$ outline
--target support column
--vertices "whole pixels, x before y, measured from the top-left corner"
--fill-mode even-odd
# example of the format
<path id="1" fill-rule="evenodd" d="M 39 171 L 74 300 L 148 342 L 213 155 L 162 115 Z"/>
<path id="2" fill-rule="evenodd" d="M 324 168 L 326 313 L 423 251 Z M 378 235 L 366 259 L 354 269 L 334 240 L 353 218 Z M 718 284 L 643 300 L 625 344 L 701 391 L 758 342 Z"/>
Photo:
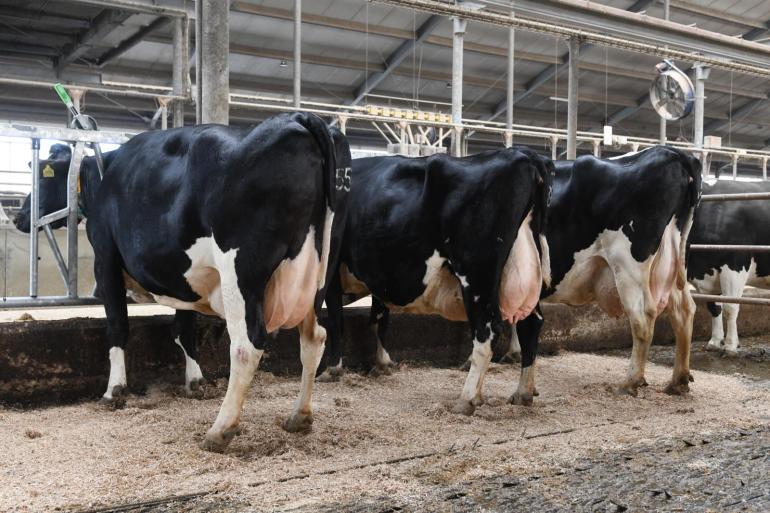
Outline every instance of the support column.
<path id="1" fill-rule="evenodd" d="M 463 74 L 463 50 L 464 36 L 467 25 L 467 21 L 463 19 L 455 17 L 453 20 L 453 51 L 452 74 L 452 122 L 455 126 L 452 144 L 452 155 L 457 157 L 462 156 L 462 130 L 460 126 L 462 122 Z"/>
<path id="2" fill-rule="evenodd" d="M 695 72 L 695 90 L 693 127 L 694 131 L 693 142 L 695 147 L 699 149 L 703 148 L 703 140 L 705 97 L 705 82 L 709 76 L 710 70 L 707 66 L 701 63 L 694 64 Z"/>
<path id="3" fill-rule="evenodd" d="M 294 52 L 293 56 L 294 62 L 293 85 L 293 96 L 294 108 L 299 110 L 301 106 L 301 36 L 302 0 L 295 0 L 294 27 Z"/>
<path id="4" fill-rule="evenodd" d="M 506 102 L 506 146 L 509 147 L 512 145 L 512 134 L 514 99 L 514 78 L 515 30 L 510 27 L 508 37 L 507 74 L 507 80 L 506 89 L 507 93 Z M 514 18 L 514 13 L 512 10 L 510 18 Z"/>
<path id="5" fill-rule="evenodd" d="M 659 121 L 660 125 L 660 130 L 659 141 L 661 145 L 666 144 L 667 140 L 667 123 L 666 119 L 661 116 Z M 664 0 L 663 3 L 664 19 L 669 22 L 670 16 L 670 0 Z M 665 49 L 669 48 L 666 44 Z"/>
<path id="6" fill-rule="evenodd" d="M 173 58 L 172 83 L 174 95 L 185 96 L 189 93 L 189 51 L 188 47 L 189 43 L 188 22 L 188 18 L 176 17 L 173 21 Z M 173 127 L 184 127 L 184 120 L 185 100 L 175 100 L 172 105 L 173 119 Z"/>
<path id="7" fill-rule="evenodd" d="M 201 99 L 201 123 L 229 123 L 229 25 L 228 21 L 229 7 L 229 2 L 221 0 L 201 0 L 201 39 L 198 43 L 198 53 L 201 64 L 201 78 L 199 95 Z"/>
<path id="8" fill-rule="evenodd" d="M 73 87 L 68 88 L 68 92 L 77 111 L 82 113 L 82 100 L 84 96 L 86 91 L 84 89 Z M 67 127 L 71 126 L 73 119 L 72 114 L 68 111 L 68 116 Z"/>
<path id="9" fill-rule="evenodd" d="M 160 107 L 161 123 L 161 130 L 168 130 L 168 110 L 169 98 L 163 97 L 159 97 L 158 102 Z"/>
<path id="10" fill-rule="evenodd" d="M 194 49 L 195 69 L 195 95 L 196 117 L 196 125 L 202 123 L 202 73 L 201 41 L 202 41 L 203 10 L 202 5 L 203 0 L 195 0 L 195 45 Z"/>
<path id="11" fill-rule="evenodd" d="M 578 70 L 580 43 L 576 37 L 569 40 L 569 60 L 568 83 L 568 109 L 567 132 L 567 160 L 573 160 L 576 158 L 577 138 L 578 96 L 579 68 Z"/>

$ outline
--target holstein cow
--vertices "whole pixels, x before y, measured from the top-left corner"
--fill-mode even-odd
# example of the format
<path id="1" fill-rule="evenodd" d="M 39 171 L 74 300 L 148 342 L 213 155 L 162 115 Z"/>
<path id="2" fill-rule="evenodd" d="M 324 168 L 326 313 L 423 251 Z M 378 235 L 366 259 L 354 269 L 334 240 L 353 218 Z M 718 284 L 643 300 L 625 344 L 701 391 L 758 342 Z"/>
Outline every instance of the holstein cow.
<path id="1" fill-rule="evenodd" d="M 382 345 L 390 310 L 424 314 L 438 314 L 450 320 L 468 320 L 473 341 L 470 371 L 453 411 L 468 414 L 483 400 L 481 394 L 484 378 L 492 353 L 491 342 L 501 331 L 503 321 L 518 322 L 521 330 L 537 333 L 543 320 L 536 308 L 542 282 L 541 259 L 547 261 L 547 248 L 540 245 L 553 168 L 552 163 L 527 149 L 507 149 L 461 158 L 438 155 L 422 158 L 394 156 L 365 158 L 353 160 L 352 180 L 356 185 L 348 197 L 348 217 L 341 250 L 339 273 L 332 278 L 326 301 L 329 312 L 330 347 L 328 361 L 341 367 L 342 303 L 343 292 L 360 295 L 373 294 L 372 324 L 376 324 L 378 342 L 377 363 L 385 367 L 391 361 Z"/>
<path id="2" fill-rule="evenodd" d="M 614 317 L 626 315 L 630 322 L 633 340 L 631 360 L 627 376 L 617 391 L 636 396 L 638 387 L 646 385 L 644 370 L 657 316 L 667 308 L 676 338 L 676 354 L 672 380 L 665 390 L 672 394 L 682 394 L 689 390 L 689 355 L 695 306 L 686 283 L 685 254 L 686 243 L 700 195 L 701 167 L 698 160 L 677 149 L 665 146 L 656 146 L 637 153 L 606 160 L 584 155 L 573 161 L 557 162 L 552 196 L 547 217 L 547 238 L 551 259 L 551 284 L 542 291 L 544 301 L 574 305 L 596 303 L 608 314 Z M 512 338 L 511 352 L 521 352 L 523 361 L 537 348 L 537 341 L 523 338 L 518 329 L 519 340 Z"/>
<path id="3" fill-rule="evenodd" d="M 764 245 L 770 244 L 770 204 L 766 201 L 729 201 L 725 202 L 702 202 L 698 209 L 689 242 L 695 244 Z M 746 285 L 770 289 L 770 254 L 759 252 L 692 251 L 689 256 L 688 279 L 700 292 L 741 297 Z M 707 349 L 725 352 L 729 355 L 736 355 L 739 345 L 737 322 L 740 305 L 728 303 L 720 304 L 708 303 L 708 308 L 712 316 L 712 330 Z M 721 194 L 770 192 L 770 182 L 738 182 L 721 180 L 712 185 L 704 184 L 703 193 L 708 194 Z M 722 320 L 723 309 L 727 326 L 726 337 Z"/>
<path id="4" fill-rule="evenodd" d="M 126 288 L 175 308 L 217 315 L 225 319 L 230 339 L 230 381 L 219 415 L 203 441 L 203 449 L 222 451 L 236 433 L 243 401 L 271 332 L 299 325 L 303 369 L 301 390 L 292 413 L 283 426 L 290 432 L 306 428 L 312 423 L 311 396 L 315 373 L 323 352 L 326 333 L 316 320 L 326 286 L 328 265 L 336 266 L 335 240 L 339 240 L 345 222 L 334 223 L 339 233 L 332 234 L 333 217 L 343 203 L 348 183 L 344 179 L 350 160 L 349 147 L 339 132 L 334 136 L 320 118 L 304 113 L 277 116 L 248 131 L 217 125 L 206 125 L 142 133 L 105 157 L 106 172 L 102 182 L 93 164 L 82 168 L 80 203 L 88 218 L 87 232 L 95 253 L 95 276 L 107 316 L 111 367 L 106 399 L 113 399 L 126 385 L 124 350 L 128 334 Z M 41 179 L 41 215 L 64 207 L 63 181 Z M 24 217 L 16 222 L 24 230 Z"/>

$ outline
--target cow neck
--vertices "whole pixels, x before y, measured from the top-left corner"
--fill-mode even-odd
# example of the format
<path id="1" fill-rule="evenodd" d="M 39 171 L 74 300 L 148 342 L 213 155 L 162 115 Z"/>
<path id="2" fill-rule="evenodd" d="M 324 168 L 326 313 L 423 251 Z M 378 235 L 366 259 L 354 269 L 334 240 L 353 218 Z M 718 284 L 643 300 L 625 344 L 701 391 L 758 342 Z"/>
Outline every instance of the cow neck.
<path id="1" fill-rule="evenodd" d="M 88 166 L 81 168 L 81 172 L 78 179 L 78 214 L 80 218 L 88 218 L 88 205 L 92 203 L 93 197 L 101 180 L 98 173 L 98 168 Z"/>

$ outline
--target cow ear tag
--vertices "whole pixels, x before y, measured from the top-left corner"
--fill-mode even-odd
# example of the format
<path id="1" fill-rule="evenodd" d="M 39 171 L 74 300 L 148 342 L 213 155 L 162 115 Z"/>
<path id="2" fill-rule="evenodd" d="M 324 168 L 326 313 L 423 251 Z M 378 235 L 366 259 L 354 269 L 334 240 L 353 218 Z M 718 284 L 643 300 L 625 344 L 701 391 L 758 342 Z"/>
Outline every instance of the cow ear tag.
<path id="1" fill-rule="evenodd" d="M 53 178 L 55 174 L 53 168 L 49 165 L 51 164 L 46 164 L 46 165 L 43 169 L 43 176 L 46 178 Z"/>

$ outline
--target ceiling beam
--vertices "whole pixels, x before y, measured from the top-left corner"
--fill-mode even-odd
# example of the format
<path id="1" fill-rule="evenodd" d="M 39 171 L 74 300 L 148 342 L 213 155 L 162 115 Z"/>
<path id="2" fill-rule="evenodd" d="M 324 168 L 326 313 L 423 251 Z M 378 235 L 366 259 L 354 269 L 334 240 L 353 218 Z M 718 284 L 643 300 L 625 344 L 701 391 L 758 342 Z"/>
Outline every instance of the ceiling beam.
<path id="1" fill-rule="evenodd" d="M 61 15 L 45 14 L 35 10 L 31 10 L 14 8 L 0 8 L 0 21 L 7 23 L 14 26 L 37 28 L 43 26 L 64 29 L 86 29 L 90 27 L 89 20 Z"/>
<path id="2" fill-rule="evenodd" d="M 77 60 L 133 14 L 128 12 L 108 9 L 103 11 L 95 17 L 89 29 L 80 35 L 75 42 L 66 47 L 57 62 L 56 68 L 59 73 L 68 65 Z"/>
<path id="3" fill-rule="evenodd" d="M 367 76 L 364 81 L 356 87 L 354 98 L 350 104 L 355 105 L 361 102 L 366 96 L 371 91 L 383 82 L 414 50 L 443 20 L 444 18 L 438 15 L 431 15 L 415 32 L 413 38 L 405 41 L 385 60 L 385 68 L 380 71 L 376 71 Z"/>
<path id="4" fill-rule="evenodd" d="M 136 32 L 128 38 L 120 42 L 119 44 L 103 54 L 94 61 L 96 65 L 102 67 L 132 48 L 152 33 L 165 27 L 170 23 L 171 18 L 165 17 L 159 17 L 147 25 L 142 27 Z"/>
<path id="5" fill-rule="evenodd" d="M 554 66 L 549 66 L 527 83 L 525 91 L 515 94 L 513 98 L 513 104 L 515 105 L 530 96 L 541 86 L 560 74 L 569 67 L 570 57 L 569 52 L 566 52 L 560 56 L 558 65 Z M 638 0 L 626 10 L 636 13 L 644 10 L 656 0 Z M 507 99 L 503 99 L 496 107 L 488 119 L 492 121 L 507 111 Z M 580 54 L 585 56 L 585 52 L 591 49 L 595 45 L 589 44 L 583 44 L 580 48 Z"/>
<path id="6" fill-rule="evenodd" d="M 733 110 L 728 116 L 728 120 L 716 120 L 709 123 L 704 126 L 704 133 L 709 132 L 718 132 L 735 123 L 743 121 L 747 115 L 748 115 L 756 109 L 764 104 L 767 100 L 759 99 L 754 99 Z"/>

